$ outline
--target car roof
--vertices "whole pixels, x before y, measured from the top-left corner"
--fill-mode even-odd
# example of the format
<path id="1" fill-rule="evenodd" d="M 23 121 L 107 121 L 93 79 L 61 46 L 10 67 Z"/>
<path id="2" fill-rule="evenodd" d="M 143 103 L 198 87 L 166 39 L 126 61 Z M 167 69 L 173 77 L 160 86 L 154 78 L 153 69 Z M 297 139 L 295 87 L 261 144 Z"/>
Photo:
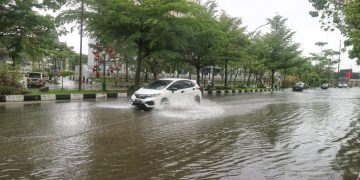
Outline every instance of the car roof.
<path id="1" fill-rule="evenodd" d="M 189 80 L 195 82 L 197 81 L 189 79 L 175 78 L 162 78 L 158 80 L 169 80 L 173 81 L 184 80 Z"/>

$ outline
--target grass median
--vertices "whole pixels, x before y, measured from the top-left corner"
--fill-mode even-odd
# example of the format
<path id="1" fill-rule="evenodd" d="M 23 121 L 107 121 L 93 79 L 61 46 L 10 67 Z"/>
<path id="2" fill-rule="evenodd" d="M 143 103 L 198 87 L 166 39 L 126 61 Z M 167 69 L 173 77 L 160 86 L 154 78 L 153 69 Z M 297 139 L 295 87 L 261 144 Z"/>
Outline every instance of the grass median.
<path id="1" fill-rule="evenodd" d="M 93 94 L 110 93 L 127 93 L 127 90 L 123 89 L 119 90 L 109 90 L 105 91 L 97 90 L 80 90 L 82 91 L 76 90 L 50 90 L 45 92 L 41 92 L 37 90 L 31 90 L 25 95 L 33 95 L 50 94 L 60 95 L 75 94 Z"/>

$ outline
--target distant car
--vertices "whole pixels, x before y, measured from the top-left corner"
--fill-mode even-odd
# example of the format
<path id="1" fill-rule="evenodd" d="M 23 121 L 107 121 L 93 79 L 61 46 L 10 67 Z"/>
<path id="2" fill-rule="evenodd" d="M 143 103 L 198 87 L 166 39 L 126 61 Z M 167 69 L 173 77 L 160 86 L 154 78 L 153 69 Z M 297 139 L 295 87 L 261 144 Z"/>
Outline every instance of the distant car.
<path id="1" fill-rule="evenodd" d="M 292 91 L 296 91 L 299 92 L 303 91 L 305 87 L 305 83 L 301 82 L 299 82 L 295 84 L 292 89 L 294 90 Z"/>
<path id="2" fill-rule="evenodd" d="M 337 87 L 340 88 L 348 88 L 348 84 L 344 83 L 339 83 Z"/>
<path id="3" fill-rule="evenodd" d="M 46 81 L 45 78 L 44 78 L 42 73 L 36 72 L 30 72 L 27 77 L 27 85 L 29 88 L 34 86 L 41 87 L 45 86 Z"/>
<path id="4" fill-rule="evenodd" d="M 189 102 L 200 103 L 202 99 L 201 87 L 193 80 L 184 79 L 168 78 L 163 79 L 157 80 L 143 87 L 138 90 L 131 96 L 132 104 L 133 105 L 139 108 L 147 110 L 152 109 L 160 105 L 165 105 L 174 103 Z"/>
<path id="5" fill-rule="evenodd" d="M 321 85 L 321 89 L 328 89 L 329 87 L 329 83 L 325 83 Z"/>

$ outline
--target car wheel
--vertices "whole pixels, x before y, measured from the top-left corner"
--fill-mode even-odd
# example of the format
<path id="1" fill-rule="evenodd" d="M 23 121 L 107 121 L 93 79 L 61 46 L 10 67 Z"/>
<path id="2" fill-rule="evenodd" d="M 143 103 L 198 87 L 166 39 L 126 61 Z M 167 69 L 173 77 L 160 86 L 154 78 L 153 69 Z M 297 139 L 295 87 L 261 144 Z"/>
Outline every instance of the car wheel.
<path id="1" fill-rule="evenodd" d="M 198 96 L 195 96 L 194 99 L 195 103 L 200 104 L 201 100 L 202 99 Z"/>
<path id="2" fill-rule="evenodd" d="M 168 98 L 162 98 L 160 101 L 160 105 L 165 105 L 169 104 L 169 102 Z"/>

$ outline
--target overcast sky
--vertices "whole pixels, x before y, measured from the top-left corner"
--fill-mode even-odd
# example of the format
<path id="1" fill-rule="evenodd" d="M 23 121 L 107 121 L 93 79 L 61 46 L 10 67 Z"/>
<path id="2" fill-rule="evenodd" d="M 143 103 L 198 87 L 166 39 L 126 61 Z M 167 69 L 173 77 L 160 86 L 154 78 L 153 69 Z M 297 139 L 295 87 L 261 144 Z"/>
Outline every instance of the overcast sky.
<path id="1" fill-rule="evenodd" d="M 243 21 L 243 25 L 247 26 L 247 30 L 250 32 L 254 30 L 258 27 L 267 23 L 266 19 L 271 18 L 278 14 L 288 19 L 287 24 L 289 28 L 296 32 L 294 36 L 294 41 L 300 43 L 304 56 L 308 56 L 310 52 L 316 53 L 320 52 L 320 48 L 314 44 L 317 42 L 325 42 L 329 43 L 323 49 L 332 49 L 338 51 L 340 40 L 344 41 L 344 38 L 338 31 L 334 32 L 326 32 L 321 30 L 319 20 L 318 18 L 313 18 L 309 15 L 309 11 L 313 9 L 308 0 L 217 0 L 220 9 L 225 10 L 231 17 L 241 17 Z M 77 32 L 60 38 L 60 41 L 66 41 L 69 46 L 73 46 L 77 52 L 79 49 L 79 36 Z M 358 67 L 355 61 L 349 59 L 347 53 L 341 56 L 342 61 L 341 65 L 341 69 L 352 68 L 357 71 L 360 71 L 359 65 Z M 83 42 L 85 45 L 83 48 L 84 54 L 88 50 L 86 37 Z M 258 31 L 266 32 L 270 26 L 265 26 L 258 29 Z"/>

